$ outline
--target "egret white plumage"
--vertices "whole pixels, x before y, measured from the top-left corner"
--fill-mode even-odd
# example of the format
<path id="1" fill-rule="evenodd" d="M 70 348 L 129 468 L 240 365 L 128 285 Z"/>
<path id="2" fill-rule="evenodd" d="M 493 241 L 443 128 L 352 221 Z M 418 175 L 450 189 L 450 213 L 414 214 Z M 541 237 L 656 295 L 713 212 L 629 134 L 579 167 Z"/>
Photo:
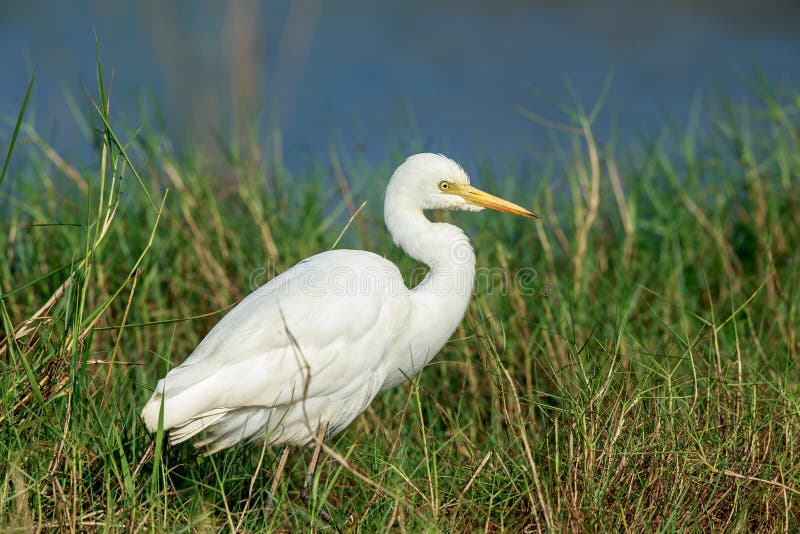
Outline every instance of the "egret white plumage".
<path id="1" fill-rule="evenodd" d="M 408 255 L 430 266 L 427 277 L 415 288 L 407 288 L 397 266 L 379 255 L 361 250 L 330 250 L 304 260 L 250 294 L 218 322 L 187 359 L 158 382 L 141 415 L 151 433 L 162 424 L 173 444 L 199 436 L 195 446 L 207 446 L 210 453 L 244 440 L 263 438 L 270 444 L 301 445 L 317 442 L 317 450 L 324 436 L 338 433 L 362 413 L 378 394 L 417 374 L 440 350 L 460 324 L 471 297 L 475 275 L 475 256 L 467 236 L 453 224 L 429 222 L 422 210 L 435 209 L 478 211 L 487 208 L 527 217 L 538 217 L 531 211 L 472 187 L 466 173 L 457 163 L 441 155 L 425 153 L 409 157 L 393 174 L 386 190 L 384 210 L 385 223 L 394 240 Z"/>

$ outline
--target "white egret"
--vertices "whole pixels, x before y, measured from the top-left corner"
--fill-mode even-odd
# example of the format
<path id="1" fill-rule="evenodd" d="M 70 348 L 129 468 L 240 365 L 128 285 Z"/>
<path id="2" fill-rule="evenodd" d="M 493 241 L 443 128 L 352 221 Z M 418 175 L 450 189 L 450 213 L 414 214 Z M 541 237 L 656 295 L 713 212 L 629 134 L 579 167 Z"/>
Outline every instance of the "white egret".
<path id="1" fill-rule="evenodd" d="M 485 208 L 538 219 L 531 211 L 472 187 L 466 173 L 458 164 L 442 155 L 426 153 L 413 155 L 397 168 L 386 189 L 384 212 L 385 222 L 394 240 L 408 255 L 430 266 L 426 278 L 412 290 L 406 287 L 398 267 L 380 255 L 360 250 L 330 250 L 304 260 L 250 294 L 218 322 L 187 359 L 159 381 L 140 415 L 151 433 L 162 424 L 173 444 L 198 437 L 195 446 L 208 446 L 209 454 L 244 440 L 263 438 L 270 444 L 285 444 L 280 471 L 290 445 L 316 444 L 304 490 L 306 496 L 323 438 L 340 432 L 360 414 L 380 392 L 396 386 L 417 373 L 437 354 L 459 325 L 470 301 L 475 275 L 475 255 L 463 230 L 451 224 L 429 222 L 422 210 L 435 209 L 479 211 Z"/>

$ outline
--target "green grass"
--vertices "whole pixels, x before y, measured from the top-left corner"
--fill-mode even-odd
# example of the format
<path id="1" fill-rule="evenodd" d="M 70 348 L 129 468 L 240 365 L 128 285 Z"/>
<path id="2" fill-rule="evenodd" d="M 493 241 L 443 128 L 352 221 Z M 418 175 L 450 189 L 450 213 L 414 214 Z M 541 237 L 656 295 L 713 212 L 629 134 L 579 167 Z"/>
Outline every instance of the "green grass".
<path id="1" fill-rule="evenodd" d="M 294 450 L 268 516 L 269 487 L 279 450 L 244 444 L 210 457 L 198 457 L 190 445 L 171 447 L 148 435 L 137 415 L 157 379 L 188 354 L 223 312 L 271 274 L 332 246 L 357 206 L 368 201 L 337 246 L 368 248 L 395 260 L 409 277 L 417 265 L 394 247 L 382 223 L 382 190 L 401 154 L 376 167 L 335 152 L 300 174 L 283 168 L 279 138 L 252 139 L 264 152 L 243 151 L 235 136 L 224 146 L 227 161 L 221 165 L 197 150 L 176 155 L 157 129 L 130 130 L 116 126 L 100 71 L 94 114 L 96 163 L 80 168 L 54 152 L 25 119 L 3 139 L 12 160 L 0 189 L 0 282 L 3 337 L 0 347 L 0 528 L 7 530 L 287 531 L 332 530 L 319 516 L 323 502 L 340 529 L 358 531 L 786 531 L 800 525 L 800 317 L 800 90 L 782 92 L 766 83 L 752 84 L 758 103 L 739 106 L 721 97 L 707 110 L 697 110 L 687 127 L 630 145 L 594 139 L 588 113 L 567 112 L 568 127 L 525 174 L 474 161 L 476 183 L 543 214 L 540 224 L 492 213 L 452 215 L 473 237 L 480 267 L 494 268 L 495 284 L 482 283 L 455 338 L 416 380 L 379 397 L 349 429 L 329 441 L 310 507 L 298 496 L 310 451 Z M 525 284 L 496 282 L 526 272 Z"/>

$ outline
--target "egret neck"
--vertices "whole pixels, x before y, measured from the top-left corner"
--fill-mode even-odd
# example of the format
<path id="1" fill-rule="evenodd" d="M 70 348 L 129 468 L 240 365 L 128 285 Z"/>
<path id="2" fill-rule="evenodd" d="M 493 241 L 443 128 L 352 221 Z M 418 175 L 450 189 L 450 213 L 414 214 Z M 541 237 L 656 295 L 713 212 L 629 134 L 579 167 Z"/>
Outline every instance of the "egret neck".
<path id="1" fill-rule="evenodd" d="M 399 194 L 390 187 L 385 198 L 384 213 L 386 225 L 396 244 L 413 258 L 426 264 L 430 269 L 424 280 L 411 290 L 412 314 L 412 326 L 407 330 L 418 333 L 410 340 L 413 362 L 405 371 L 415 373 L 430 361 L 447 341 L 460 323 L 471 298 L 475 276 L 475 253 L 468 238 L 461 229 L 451 224 L 430 222 L 423 212 L 423 208 L 415 203 L 407 195 Z M 439 325 L 434 330 L 429 325 Z"/>

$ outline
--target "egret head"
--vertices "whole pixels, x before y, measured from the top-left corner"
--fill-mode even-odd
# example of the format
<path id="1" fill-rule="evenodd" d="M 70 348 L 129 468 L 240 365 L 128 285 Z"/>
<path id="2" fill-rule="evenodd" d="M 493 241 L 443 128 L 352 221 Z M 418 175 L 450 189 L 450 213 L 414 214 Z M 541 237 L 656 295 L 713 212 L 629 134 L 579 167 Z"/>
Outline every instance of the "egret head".
<path id="1" fill-rule="evenodd" d="M 522 207 L 489 194 L 471 186 L 469 176 L 456 162 L 440 154 L 420 153 L 409 157 L 394 173 L 387 189 L 387 199 L 391 196 L 398 198 L 402 197 L 406 202 L 412 202 L 422 209 L 438 209 L 472 211 L 480 211 L 486 208 L 527 217 L 538 218 L 534 213 Z"/>

